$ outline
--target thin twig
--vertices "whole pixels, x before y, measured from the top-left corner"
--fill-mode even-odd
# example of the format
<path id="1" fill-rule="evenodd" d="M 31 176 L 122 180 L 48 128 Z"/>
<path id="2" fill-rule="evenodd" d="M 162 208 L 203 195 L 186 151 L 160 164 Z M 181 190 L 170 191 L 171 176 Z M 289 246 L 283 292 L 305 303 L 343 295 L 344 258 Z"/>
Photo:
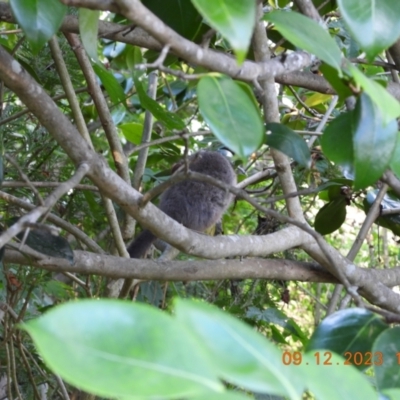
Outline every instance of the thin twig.
<path id="1" fill-rule="evenodd" d="M 37 199 L 42 207 L 44 204 L 43 199 L 40 194 L 38 190 L 36 188 L 32 183 L 28 177 L 23 171 L 17 162 L 13 157 L 8 154 L 5 155 L 5 156 L 7 160 L 8 161 L 16 168 L 19 174 L 24 181 L 27 186 L 31 188 Z"/>
<path id="2" fill-rule="evenodd" d="M 25 223 L 34 223 L 41 217 L 48 213 L 60 198 L 82 180 L 89 170 L 89 164 L 84 163 L 79 166 L 74 175 L 74 176 L 67 181 L 59 185 L 46 199 L 43 206 L 39 206 L 20 218 L 17 222 L 0 235 L 0 248 L 3 246 L 19 233 L 24 230 Z"/>
<path id="3" fill-rule="evenodd" d="M 70 400 L 70 398 L 67 390 L 64 383 L 61 378 L 61 377 L 56 374 L 54 374 L 54 376 L 58 384 L 62 394 L 64 400 Z"/>

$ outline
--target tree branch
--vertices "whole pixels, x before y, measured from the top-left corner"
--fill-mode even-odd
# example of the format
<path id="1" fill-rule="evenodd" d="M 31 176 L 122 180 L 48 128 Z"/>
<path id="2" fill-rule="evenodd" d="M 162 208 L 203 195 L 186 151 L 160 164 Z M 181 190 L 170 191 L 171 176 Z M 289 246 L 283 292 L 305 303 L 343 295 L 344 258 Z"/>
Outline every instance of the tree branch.
<path id="1" fill-rule="evenodd" d="M 22 217 L 13 225 L 0 235 L 0 248 L 26 228 L 26 224 L 31 224 L 36 222 L 41 217 L 47 213 L 56 203 L 59 199 L 81 181 L 88 171 L 90 167 L 84 163 L 80 165 L 72 178 L 65 182 L 60 184 L 45 200 L 43 206 L 37 207 Z"/>

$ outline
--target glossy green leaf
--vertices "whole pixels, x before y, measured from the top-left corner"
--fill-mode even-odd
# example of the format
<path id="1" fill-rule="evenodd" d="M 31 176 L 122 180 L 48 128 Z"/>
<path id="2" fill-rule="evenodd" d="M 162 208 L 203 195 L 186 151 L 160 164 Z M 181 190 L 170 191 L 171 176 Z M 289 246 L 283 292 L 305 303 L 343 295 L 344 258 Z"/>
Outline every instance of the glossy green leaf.
<path id="1" fill-rule="evenodd" d="M 368 58 L 372 61 L 374 57 L 393 44 L 400 37 L 400 2 L 391 0 L 337 0 L 341 15 L 352 34 L 361 47 L 366 53 Z"/>
<path id="2" fill-rule="evenodd" d="M 277 11 L 279 10 L 264 15 L 264 20 L 274 23 L 276 28 L 285 38 L 298 47 L 315 55 L 327 64 L 340 71 L 342 55 L 340 50 L 335 41 L 330 37 L 329 33 L 316 22 L 309 18 L 301 14 L 294 12 Z"/>
<path id="3" fill-rule="evenodd" d="M 250 400 L 255 398 L 253 397 L 248 397 L 250 396 L 244 394 L 237 391 L 226 391 L 228 392 L 218 393 L 209 393 L 202 395 L 193 397 L 192 396 L 190 400 Z"/>
<path id="4" fill-rule="evenodd" d="M 379 335 L 372 348 L 372 353 L 380 352 L 382 355 L 382 365 L 374 365 L 375 377 L 377 386 L 380 390 L 394 388 L 400 389 L 400 327 L 398 326 L 386 330 Z"/>
<path id="5" fill-rule="evenodd" d="M 81 37 L 82 42 L 85 49 L 89 56 L 96 62 L 98 62 L 97 46 L 98 42 L 98 27 L 100 11 L 95 11 L 83 8 L 79 8 L 79 30 Z"/>
<path id="6" fill-rule="evenodd" d="M 140 145 L 143 132 L 143 124 L 138 123 L 134 122 L 130 122 L 132 123 L 127 123 L 119 125 L 118 127 L 122 132 L 125 138 L 132 143 L 136 145 Z"/>
<path id="7" fill-rule="evenodd" d="M 343 191 L 347 188 L 351 188 L 353 184 L 352 180 L 341 178 L 337 178 L 325 182 L 318 186 L 319 194 L 319 198 L 328 202 L 336 199 L 344 195 Z"/>
<path id="8" fill-rule="evenodd" d="M 354 157 L 353 140 L 353 135 L 354 111 L 341 114 L 332 121 L 325 130 L 320 140 L 323 151 L 326 156 L 337 165 L 348 168 L 353 168 Z"/>
<path id="9" fill-rule="evenodd" d="M 375 104 L 367 94 L 363 93 L 358 99 L 355 111 L 355 129 L 353 137 L 354 155 L 354 166 L 355 176 L 354 185 L 356 189 L 364 188 L 376 182 L 382 175 L 387 168 L 389 164 L 396 145 L 397 137 L 397 121 L 393 120 L 385 125 L 382 119 L 381 112 Z"/>
<path id="10" fill-rule="evenodd" d="M 209 355 L 211 363 L 220 377 L 227 381 L 249 390 L 280 395 L 285 395 L 292 399 L 298 399 L 304 389 L 303 378 L 300 369 L 282 363 L 282 353 L 271 343 L 248 326 L 226 313 L 205 303 L 184 301 L 178 299 L 176 303 L 175 312 L 179 321 L 190 329 L 205 353 Z"/>
<path id="11" fill-rule="evenodd" d="M 125 104 L 125 95 L 123 90 L 120 84 L 111 71 L 106 70 L 101 64 L 97 64 L 93 64 L 93 68 L 96 74 L 99 78 L 102 84 L 105 88 L 110 97 L 111 101 L 116 105 Z"/>
<path id="12" fill-rule="evenodd" d="M 256 0 L 191 0 L 194 5 L 210 26 L 220 32 L 222 36 L 229 41 L 237 56 L 238 63 L 241 64 L 245 59 L 251 39 L 256 20 Z"/>
<path id="13" fill-rule="evenodd" d="M 280 310 L 276 308 L 272 307 L 265 309 L 260 309 L 256 307 L 252 306 L 248 310 L 245 317 L 259 321 L 263 321 L 267 323 L 275 324 L 283 328 L 292 335 L 295 339 L 298 338 L 304 345 L 308 340 L 307 335 L 303 333 L 301 329 L 292 318 L 290 318 Z"/>
<path id="14" fill-rule="evenodd" d="M 25 34 L 26 38 L 29 42 L 34 53 L 38 53 L 45 43 L 49 41 L 53 35 L 57 32 L 67 11 L 67 7 L 57 0 L 10 0 L 10 5 L 13 13 L 18 23 L 21 27 Z"/>
<path id="15" fill-rule="evenodd" d="M 383 322 L 382 318 L 371 312 L 365 309 L 353 308 L 336 312 L 325 318 L 322 322 L 316 329 L 311 337 L 306 350 L 309 351 L 320 349 L 324 349 L 332 351 L 346 358 L 345 352 L 349 352 L 352 356 L 357 352 L 365 353 L 371 351 L 374 341 L 380 333 L 387 329 L 388 325 Z M 366 364 L 358 367 L 361 368 L 367 368 Z"/>
<path id="16" fill-rule="evenodd" d="M 218 77 L 212 76 L 206 76 L 199 81 L 197 89 L 199 108 L 204 119 L 210 127 L 216 137 L 228 148 L 242 157 L 246 157 L 259 148 L 262 143 L 264 135 L 264 129 L 260 113 L 254 103 L 240 85 L 239 85 L 230 78 L 225 76 Z"/>
<path id="17" fill-rule="evenodd" d="M 64 237 L 60 236 L 53 235 L 50 230 L 44 229 L 31 229 L 24 243 L 33 249 L 39 252 L 47 255 L 51 257 L 60 258 L 66 259 L 72 264 L 74 260 L 74 254 L 72 249 L 68 241 Z M 21 240 L 23 240 L 25 231 L 16 236 Z"/>
<path id="18" fill-rule="evenodd" d="M 390 400 L 396 400 L 400 399 L 400 389 L 386 389 L 382 391 L 382 395 L 383 394 Z M 384 399 L 386 400 L 386 398 Z"/>
<path id="19" fill-rule="evenodd" d="M 364 75 L 359 69 L 349 63 L 347 66 L 352 76 L 359 86 L 368 94 L 378 107 L 380 109 L 384 124 L 400 116 L 400 103 L 392 95 L 387 92 L 387 90 L 378 83 Z"/>
<path id="20" fill-rule="evenodd" d="M 350 365 L 344 365 L 345 359 L 330 351 L 318 350 L 304 354 L 302 364 L 306 366 L 307 370 L 307 387 L 317 400 L 367 400 L 378 400 L 378 395 L 369 382 L 366 376 L 360 373 L 357 369 Z M 329 375 L 329 384 L 327 384 L 327 375 Z"/>
<path id="21" fill-rule="evenodd" d="M 163 398 L 187 398 L 206 391 L 223 391 L 223 386 L 214 375 L 212 369 L 200 352 L 196 343 L 180 324 L 169 315 L 149 305 L 113 300 L 83 300 L 64 304 L 53 309 L 42 316 L 22 326 L 32 337 L 37 348 L 47 365 L 69 383 L 88 392 L 111 398 L 131 398 L 132 394 L 141 399 L 159 398 L 161 393 Z"/>
<path id="22" fill-rule="evenodd" d="M 292 158 L 301 166 L 305 168 L 310 168 L 311 164 L 311 155 L 308 147 L 303 138 L 288 127 L 282 124 L 274 123 L 268 123 L 266 126 L 267 137 L 266 138 L 266 144 L 271 147 L 282 152 L 283 153 Z"/>
<path id="23" fill-rule="evenodd" d="M 133 71 L 137 71 L 135 69 L 135 65 L 143 63 L 143 56 L 140 48 L 136 46 L 128 46 L 126 50 L 126 60 L 128 68 Z"/>
<path id="24" fill-rule="evenodd" d="M 390 166 L 391 170 L 395 173 L 398 178 L 400 177 L 400 132 L 398 132 L 397 135 L 397 139 L 394 151 L 392 157 L 390 161 Z"/>
<path id="25" fill-rule="evenodd" d="M 139 97 L 140 103 L 142 107 L 151 112 L 156 119 L 165 124 L 167 128 L 181 130 L 185 128 L 185 123 L 176 114 L 169 112 L 156 102 L 156 101 L 149 97 L 143 88 L 142 84 L 136 77 L 134 80 L 137 93 Z"/>
<path id="26" fill-rule="evenodd" d="M 156 15 L 166 24 L 182 36 L 190 40 L 194 40 L 202 26 L 202 17 L 195 8 L 190 0 L 142 0 L 142 3 L 151 11 Z"/>
<path id="27" fill-rule="evenodd" d="M 345 82 L 336 69 L 327 64 L 323 63 L 319 68 L 325 78 L 330 84 L 339 96 L 339 100 L 343 100 L 352 95 L 354 95 L 349 87 Z"/>
<path id="28" fill-rule="evenodd" d="M 314 227 L 316 231 L 323 235 L 329 234 L 335 231 L 341 227 L 346 218 L 346 199 L 343 197 L 338 197 L 323 206 L 318 212 L 315 218 Z"/>
<path id="29" fill-rule="evenodd" d="M 253 88 L 248 84 L 242 81 L 235 81 L 235 82 L 247 95 L 251 101 L 257 109 L 259 108 L 259 104 L 255 96 Z"/>

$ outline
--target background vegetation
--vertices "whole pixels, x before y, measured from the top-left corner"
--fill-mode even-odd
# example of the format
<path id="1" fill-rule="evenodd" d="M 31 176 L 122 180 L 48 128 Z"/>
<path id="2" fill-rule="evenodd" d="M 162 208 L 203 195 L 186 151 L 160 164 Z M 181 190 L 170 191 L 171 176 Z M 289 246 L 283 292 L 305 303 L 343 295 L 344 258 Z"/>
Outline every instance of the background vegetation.
<path id="1" fill-rule="evenodd" d="M 0 393 L 2 398 L 73 399 L 93 396 L 144 399 L 231 399 L 260 398 L 353 399 L 400 398 L 399 300 L 400 270 L 398 263 L 400 147 L 397 119 L 400 115 L 400 6 L 396 0 L 299 0 L 291 1 L 220 0 L 16 0 L 0 4 L 0 38 L 1 226 L 1 302 Z M 218 150 L 229 156 L 239 177 L 237 187 L 225 187 L 237 196 L 213 237 L 191 231 L 171 220 L 153 205 L 162 189 L 173 183 L 170 166 L 200 149 Z M 141 228 L 148 228 L 181 252 L 153 250 L 146 260 L 130 260 L 124 247 Z M 120 297 L 133 301 L 109 300 Z"/>

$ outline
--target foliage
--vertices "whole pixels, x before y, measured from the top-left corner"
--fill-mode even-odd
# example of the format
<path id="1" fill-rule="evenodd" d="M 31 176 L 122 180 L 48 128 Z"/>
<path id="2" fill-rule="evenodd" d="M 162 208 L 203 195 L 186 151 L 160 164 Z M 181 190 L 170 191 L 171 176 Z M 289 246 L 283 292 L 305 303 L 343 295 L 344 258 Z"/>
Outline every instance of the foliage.
<path id="1" fill-rule="evenodd" d="M 218 377 L 245 390 L 284 396 L 293 400 L 298 399 L 305 387 L 321 399 L 334 399 L 375 398 L 374 390 L 362 375 L 357 373 L 352 365 L 379 368 L 377 387 L 395 388 L 398 370 L 392 375 L 391 366 L 399 363 L 400 353 L 391 353 L 387 350 L 397 344 L 395 331 L 399 328 L 390 329 L 369 312 L 355 309 L 336 313 L 325 320 L 311 339 L 309 350 L 322 349 L 304 354 L 289 351 L 281 352 L 262 336 L 228 314 L 206 304 L 181 300 L 176 302 L 173 317 L 146 305 L 106 300 L 71 303 L 58 307 L 40 318 L 29 322 L 24 327 L 32 336 L 40 352 L 50 367 L 70 382 L 86 390 L 102 396 L 130 397 L 134 391 L 136 398 L 152 398 L 163 392 L 163 398 L 193 398 L 211 396 L 223 399 L 231 398 L 231 390 L 222 387 Z M 334 377 L 337 373 L 342 379 L 341 385 L 333 385 L 327 390 L 325 381 L 317 378 L 323 368 L 329 368 Z M 351 337 L 358 336 L 350 348 L 338 349 L 334 336 L 344 332 Z M 109 324 L 104 327 L 104 312 L 109 315 Z M 333 353 L 334 349 L 343 351 L 344 358 Z M 327 329 L 333 331 L 332 343 L 327 343 L 330 333 Z M 379 338 L 384 335 L 388 338 L 385 342 Z M 130 343 L 141 343 L 134 347 Z M 357 334 L 362 331 L 363 337 Z"/>
<path id="2" fill-rule="evenodd" d="M 74 9 L 67 0 L 12 0 L 9 7 L 1 2 L 0 59 L 1 97 L 0 124 L 1 240 L 14 229 L 13 240 L 0 249 L 0 295 L 4 308 L 0 361 L 3 398 L 66 398 L 65 389 L 76 399 L 76 388 L 104 397 L 148 399 L 242 399 L 276 395 L 288 398 L 347 399 L 399 398 L 400 329 L 388 324 L 399 321 L 398 294 L 392 287 L 400 284 L 397 243 L 390 236 L 400 234 L 399 209 L 400 144 L 397 120 L 400 116 L 399 4 L 390 0 L 312 1 L 312 11 L 306 9 L 304 1 L 206 0 L 158 0 L 99 2 L 74 1 Z M 141 229 L 131 218 L 146 222 L 137 189 L 144 193 L 169 180 L 172 166 L 192 152 L 208 149 L 229 153 L 243 191 L 221 221 L 224 235 L 239 234 L 212 249 L 229 249 L 220 260 L 206 261 L 194 258 L 206 235 L 189 236 L 181 247 L 188 251 L 163 270 L 155 281 L 143 282 L 128 293 L 137 304 L 102 298 L 119 296 L 117 277 L 127 270 L 121 247 Z M 165 262 L 131 261 L 136 278 Z M 331 314 L 337 307 L 337 294 L 342 296 L 341 308 L 346 308 L 351 299 L 382 314 L 386 320 L 364 308 L 350 308 Z M 218 279 L 198 281 L 193 273 L 212 264 Z M 242 270 L 233 275 L 219 273 L 236 257 L 240 255 Z M 89 173 L 80 183 L 70 183 L 82 163 L 89 163 Z M 19 65 L 35 80 L 18 89 Z M 68 122 L 47 108 L 45 93 L 51 97 Z M 83 146 L 71 120 L 89 144 L 86 158 L 78 158 Z M 250 235 L 249 250 L 238 254 L 241 238 Z M 7 70 L 3 49 L 16 60 Z M 273 279 L 259 278 L 266 269 L 276 272 Z M 22 94 L 35 95 L 36 104 L 26 102 Z M 163 283 L 175 269 L 183 274 Z M 346 286 L 346 294 L 333 285 L 339 281 Z M 360 222 L 370 225 L 357 237 Z M 135 190 L 126 187 L 131 174 Z M 310 231 L 319 242 L 310 245 Z M 114 190 L 113 182 L 122 182 L 120 190 Z M 303 262 L 320 262 L 324 269 Z M 106 252 L 120 257 L 106 259 Z M 20 246 L 27 243 L 36 253 Z M 321 241 L 332 251 L 327 255 Z"/>

